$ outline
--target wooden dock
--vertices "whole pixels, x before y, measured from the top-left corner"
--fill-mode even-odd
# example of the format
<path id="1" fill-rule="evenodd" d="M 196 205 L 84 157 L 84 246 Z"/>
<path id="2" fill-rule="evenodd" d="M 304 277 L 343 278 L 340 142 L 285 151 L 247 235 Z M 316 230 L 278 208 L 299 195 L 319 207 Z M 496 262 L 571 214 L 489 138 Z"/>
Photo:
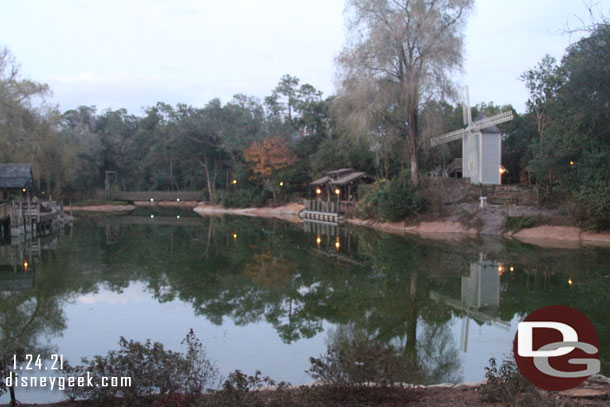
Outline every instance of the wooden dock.
<path id="1" fill-rule="evenodd" d="M 26 201 L 18 202 L 13 201 L 9 203 L 0 204 L 0 223 L 2 227 L 2 237 L 18 236 L 22 235 L 29 236 L 43 236 L 52 233 L 58 226 L 62 225 L 65 220 L 63 205 L 58 206 L 56 202 L 52 201 L 38 202 L 30 202 Z"/>
<path id="2" fill-rule="evenodd" d="M 305 220 L 336 225 L 344 222 L 345 218 L 341 210 L 341 202 L 330 201 L 312 200 L 304 199 L 304 209 L 300 214 Z"/>

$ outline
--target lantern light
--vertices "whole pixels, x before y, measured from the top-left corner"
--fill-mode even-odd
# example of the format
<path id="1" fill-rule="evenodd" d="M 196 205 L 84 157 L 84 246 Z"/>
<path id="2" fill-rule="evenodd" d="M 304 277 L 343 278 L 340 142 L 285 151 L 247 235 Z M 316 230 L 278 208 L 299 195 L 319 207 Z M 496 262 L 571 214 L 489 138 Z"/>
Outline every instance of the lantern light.
<path id="1" fill-rule="evenodd" d="M 180 198 L 177 198 L 176 201 L 179 202 L 180 202 Z"/>
<path id="2" fill-rule="evenodd" d="M 150 202 L 154 202 L 154 198 L 150 198 Z"/>
<path id="3" fill-rule="evenodd" d="M 340 246 L 340 242 L 338 238 L 337 237 L 337 241 L 335 243 L 336 250 L 339 250 Z"/>
<path id="4" fill-rule="evenodd" d="M 573 166 L 574 165 L 574 161 L 570 161 L 570 165 Z"/>
<path id="5" fill-rule="evenodd" d="M 27 270 L 28 266 L 29 265 L 27 261 L 25 261 L 24 264 L 24 269 Z"/>
<path id="6" fill-rule="evenodd" d="M 233 239 L 237 239 L 238 235 L 235 233 L 233 233 Z"/>
<path id="7" fill-rule="evenodd" d="M 510 268 L 511 273 L 512 272 L 514 271 L 514 267 L 512 265 Z"/>
<path id="8" fill-rule="evenodd" d="M 341 192 L 342 191 L 338 188 L 336 188 L 334 192 L 335 192 L 335 194 L 339 195 Z"/>
<path id="9" fill-rule="evenodd" d="M 282 181 L 279 183 L 280 187 L 284 186 L 284 182 Z"/>
<path id="10" fill-rule="evenodd" d="M 322 191 L 318 186 L 315 191 L 317 195 L 318 194 L 321 194 L 322 192 Z"/>
<path id="11" fill-rule="evenodd" d="M 23 187 L 22 192 L 26 192 L 26 188 L 24 188 Z"/>
<path id="12" fill-rule="evenodd" d="M 568 279 L 568 284 L 571 285 L 573 285 L 573 282 L 571 278 Z"/>
<path id="13" fill-rule="evenodd" d="M 151 213 L 150 218 L 154 218 L 154 214 L 152 214 Z"/>
<path id="14" fill-rule="evenodd" d="M 317 236 L 316 241 L 316 242 L 318 246 L 320 245 L 322 240 L 320 236 Z"/>
<path id="15" fill-rule="evenodd" d="M 233 185 L 236 185 L 237 184 L 237 180 L 235 179 L 233 179 L 232 182 Z"/>

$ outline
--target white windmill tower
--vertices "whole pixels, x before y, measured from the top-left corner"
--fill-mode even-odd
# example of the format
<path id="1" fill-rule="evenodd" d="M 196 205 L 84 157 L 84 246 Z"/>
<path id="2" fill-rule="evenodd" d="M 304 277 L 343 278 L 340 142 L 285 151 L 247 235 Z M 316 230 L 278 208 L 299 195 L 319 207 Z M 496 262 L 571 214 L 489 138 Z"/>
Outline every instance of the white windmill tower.
<path id="1" fill-rule="evenodd" d="M 495 125 L 514 119 L 511 111 L 501 113 L 491 117 L 487 117 L 482 113 L 472 122 L 468 88 L 466 88 L 466 99 L 463 105 L 463 115 L 465 128 L 432 138 L 430 145 L 434 146 L 462 139 L 462 176 L 470 178 L 472 183 L 481 184 L 501 184 L 501 159 L 502 155 L 501 132 Z"/>

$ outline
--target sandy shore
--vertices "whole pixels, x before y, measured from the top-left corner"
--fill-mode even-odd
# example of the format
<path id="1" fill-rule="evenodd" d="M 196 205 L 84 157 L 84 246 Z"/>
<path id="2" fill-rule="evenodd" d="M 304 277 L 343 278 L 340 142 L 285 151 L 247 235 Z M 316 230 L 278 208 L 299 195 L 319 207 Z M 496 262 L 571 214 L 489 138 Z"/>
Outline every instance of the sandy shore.
<path id="1" fill-rule="evenodd" d="M 302 222 L 302 220 L 298 214 L 304 207 L 303 205 L 295 203 L 292 203 L 277 207 L 249 208 L 225 208 L 219 205 L 200 204 L 194 208 L 194 211 L 201 215 L 221 215 L 226 214 L 259 217 L 276 218 L 292 222 Z"/>
<path id="2" fill-rule="evenodd" d="M 489 235 L 502 236 L 509 239 L 515 239 L 525 243 L 544 247 L 570 249 L 575 249 L 585 246 L 591 246 L 610 247 L 610 233 L 597 233 L 585 231 L 577 227 L 559 226 L 542 226 L 520 230 L 516 233 L 509 232 L 505 233 L 501 230 L 499 222 L 488 222 L 494 224 L 492 228 L 484 226 L 479 229 L 467 226 L 456 220 L 425 221 L 415 225 L 405 226 L 404 222 L 389 223 L 358 219 L 347 219 L 347 223 L 359 226 L 369 227 L 385 232 L 397 234 L 409 233 L 424 238 L 438 240 L 458 240 L 476 236 L 482 233 Z M 179 207 L 187 209 L 191 208 L 199 214 L 205 216 L 226 214 L 256 217 L 275 218 L 295 223 L 303 221 L 298 214 L 305 207 L 297 202 L 277 207 L 249 208 L 226 208 L 221 206 L 192 201 L 176 202 L 154 202 L 143 201 L 137 202 L 132 205 L 100 205 L 81 207 L 73 207 L 74 211 L 100 212 L 107 213 L 133 211 L 136 207 Z"/>
<path id="3" fill-rule="evenodd" d="M 103 213 L 124 212 L 128 212 L 134 210 L 136 207 L 133 205 L 115 205 L 106 204 L 102 205 L 82 206 L 81 207 L 73 206 L 72 209 L 75 212 L 81 211 L 88 212 L 99 212 Z"/>

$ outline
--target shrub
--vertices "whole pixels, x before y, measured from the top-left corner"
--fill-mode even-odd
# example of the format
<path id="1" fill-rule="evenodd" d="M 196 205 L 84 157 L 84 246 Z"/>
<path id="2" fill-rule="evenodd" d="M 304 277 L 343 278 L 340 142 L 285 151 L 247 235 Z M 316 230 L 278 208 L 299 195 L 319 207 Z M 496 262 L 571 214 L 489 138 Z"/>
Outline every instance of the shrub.
<path id="1" fill-rule="evenodd" d="M 384 221 L 388 221 L 392 222 L 401 220 L 416 213 L 424 208 L 423 202 L 419 197 L 415 187 L 411 184 L 410 177 L 410 171 L 404 170 L 395 178 L 390 181 L 381 180 L 374 185 L 368 188 L 363 188 L 363 195 L 359 205 L 361 215 L 365 217 L 377 217 Z"/>
<path id="2" fill-rule="evenodd" d="M 480 394 L 483 401 L 496 402 L 511 403 L 516 401 L 518 395 L 525 392 L 531 392 L 535 389 L 520 373 L 514 361 L 510 360 L 504 360 L 498 369 L 495 358 L 489 359 L 489 366 L 484 369 L 486 370 L 485 377 L 488 381 L 480 387 Z"/>
<path id="3" fill-rule="evenodd" d="M 604 230 L 610 229 L 610 185 L 601 181 L 599 184 L 592 186 L 582 186 L 576 197 L 577 202 L 580 203 L 577 215 L 586 226 L 593 229 Z"/>
<path id="4" fill-rule="evenodd" d="M 266 198 L 266 192 L 257 189 L 249 188 L 242 188 L 235 191 L 224 191 L 221 196 L 221 203 L 223 207 L 232 208 L 259 207 L 264 206 Z"/>
<path id="5" fill-rule="evenodd" d="M 120 347 L 119 351 L 111 351 L 105 356 L 96 356 L 91 360 L 83 358 L 83 365 L 67 369 L 66 373 L 78 376 L 91 375 L 94 383 L 100 383 L 102 377 L 131 377 L 131 385 L 122 387 L 76 387 L 71 389 L 70 398 L 85 398 L 98 405 L 133 405 L 146 404 L 153 396 L 177 393 L 195 396 L 205 390 L 205 386 L 211 384 L 217 376 L 217 369 L 207 358 L 202 344 L 191 329 L 182 343 L 187 346 L 187 354 L 165 350 L 162 344 L 148 340 L 144 343 L 129 341 L 121 337 L 119 343 Z"/>

